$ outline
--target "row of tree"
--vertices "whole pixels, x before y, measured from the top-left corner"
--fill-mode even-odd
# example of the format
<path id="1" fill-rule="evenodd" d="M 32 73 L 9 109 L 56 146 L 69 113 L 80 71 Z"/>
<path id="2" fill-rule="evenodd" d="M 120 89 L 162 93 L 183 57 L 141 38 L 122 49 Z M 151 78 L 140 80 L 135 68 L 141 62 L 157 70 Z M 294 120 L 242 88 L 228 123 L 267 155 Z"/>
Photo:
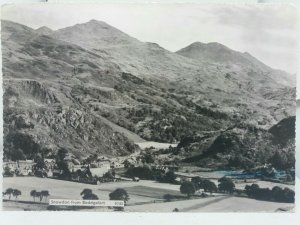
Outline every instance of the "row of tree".
<path id="1" fill-rule="evenodd" d="M 246 193 L 249 197 L 261 200 L 271 201 L 280 202 L 294 203 L 295 199 L 295 192 L 292 190 L 288 188 L 284 188 L 284 189 L 278 186 L 273 187 L 272 189 L 268 188 L 260 188 L 258 184 L 253 184 L 250 186 L 251 185 L 246 185 L 245 190 Z"/>
<path id="2" fill-rule="evenodd" d="M 207 179 L 203 179 L 199 177 L 195 177 L 190 181 L 183 182 L 180 187 L 180 190 L 182 194 L 186 194 L 189 199 L 196 191 L 202 189 L 206 192 L 211 192 L 209 193 L 217 192 L 228 193 L 232 194 L 233 193 L 235 189 L 235 185 L 231 179 L 226 177 L 221 178 L 217 181 L 219 182 L 218 186 L 213 182 Z"/>
<path id="3" fill-rule="evenodd" d="M 117 189 L 110 193 L 109 195 L 109 199 L 112 200 L 117 200 L 124 201 L 124 204 L 126 204 L 130 198 L 126 190 L 121 188 L 117 188 Z M 99 199 L 97 195 L 93 193 L 91 189 L 85 188 L 87 189 L 83 189 L 83 190 L 80 194 L 84 200 L 97 200 Z M 116 210 L 122 210 L 125 208 L 121 207 L 115 207 Z"/>
<path id="4" fill-rule="evenodd" d="M 45 201 L 49 196 L 50 195 L 48 190 L 43 190 L 39 192 L 35 190 L 33 190 L 30 192 L 30 196 L 33 197 L 34 200 L 34 202 L 37 197 L 41 202 L 45 197 Z M 11 200 L 12 195 L 17 201 L 18 196 L 22 195 L 22 192 L 20 190 L 11 188 L 7 188 L 5 192 L 2 193 L 4 198 L 4 196 L 8 196 L 9 200 Z"/>
<path id="5" fill-rule="evenodd" d="M 6 189 L 6 191 L 2 193 L 3 197 L 7 195 L 9 199 L 10 200 L 12 196 L 15 197 L 16 201 L 19 195 L 20 196 L 22 194 L 20 190 L 11 188 L 7 188 L 9 189 Z"/>

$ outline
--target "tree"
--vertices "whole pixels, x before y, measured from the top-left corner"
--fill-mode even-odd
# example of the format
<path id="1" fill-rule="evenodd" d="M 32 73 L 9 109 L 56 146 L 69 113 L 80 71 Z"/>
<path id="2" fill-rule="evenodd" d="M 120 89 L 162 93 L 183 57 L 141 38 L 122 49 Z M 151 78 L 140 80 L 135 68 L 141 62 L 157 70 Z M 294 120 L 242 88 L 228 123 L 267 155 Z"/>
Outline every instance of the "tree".
<path id="1" fill-rule="evenodd" d="M 218 187 L 219 191 L 224 192 L 233 193 L 234 189 L 235 189 L 235 185 L 231 179 L 229 178 L 224 177 L 218 180 L 219 182 Z"/>
<path id="2" fill-rule="evenodd" d="M 283 196 L 284 202 L 293 203 L 295 202 L 295 192 L 292 190 L 288 188 L 284 188 L 283 191 Z"/>
<path id="3" fill-rule="evenodd" d="M 4 195 L 8 195 L 9 196 L 9 200 L 10 200 L 13 193 L 13 189 L 11 188 L 10 188 L 6 189 L 6 191 L 4 193 Z"/>
<path id="4" fill-rule="evenodd" d="M 57 153 L 57 157 L 58 161 L 63 161 L 64 160 L 68 153 L 68 151 L 66 149 L 62 148 L 60 148 Z"/>
<path id="5" fill-rule="evenodd" d="M 13 189 L 12 195 L 15 197 L 16 200 L 18 197 L 19 196 L 22 194 L 20 190 L 16 189 Z"/>
<path id="6" fill-rule="evenodd" d="M 174 172 L 173 171 L 169 171 L 165 174 L 164 178 L 165 182 L 170 183 L 174 183 L 176 178 L 176 176 Z"/>
<path id="7" fill-rule="evenodd" d="M 282 196 L 283 192 L 282 188 L 278 186 L 274 186 L 271 191 L 272 199 L 275 201 L 280 201 L 282 200 Z"/>
<path id="8" fill-rule="evenodd" d="M 13 176 L 13 170 L 12 172 L 9 166 L 5 166 L 4 169 L 4 174 L 2 175 L 7 176 Z"/>
<path id="9" fill-rule="evenodd" d="M 34 161 L 36 163 L 35 165 L 35 169 L 37 170 L 41 170 L 45 168 L 46 166 L 44 160 L 42 156 L 38 154 L 38 155 L 35 156 Z"/>
<path id="10" fill-rule="evenodd" d="M 201 184 L 201 185 L 205 192 L 209 192 L 211 193 L 217 191 L 218 188 L 217 187 L 214 182 L 213 182 L 209 180 L 206 179 L 202 181 Z"/>
<path id="11" fill-rule="evenodd" d="M 59 176 L 62 178 L 69 178 L 71 175 L 71 173 L 68 166 L 67 162 L 63 161 L 57 161 L 56 164 L 58 169 L 62 171 L 62 174 Z"/>
<path id="12" fill-rule="evenodd" d="M 84 196 L 86 196 L 92 194 L 92 190 L 87 188 L 83 189 L 84 190 L 80 193 L 81 197 L 82 195 L 84 200 Z"/>
<path id="13" fill-rule="evenodd" d="M 90 189 L 83 189 L 83 190 L 80 194 L 84 200 L 97 200 L 99 199 L 98 196 L 91 192 L 93 191 Z"/>
<path id="14" fill-rule="evenodd" d="M 41 192 L 35 192 L 35 197 L 39 198 L 40 202 L 42 201 L 42 197 Z"/>
<path id="15" fill-rule="evenodd" d="M 150 179 L 150 180 L 154 178 L 154 174 L 150 168 L 146 166 L 142 166 L 144 167 L 131 167 L 127 169 L 126 174 L 129 177 L 139 177 L 141 179 Z"/>
<path id="16" fill-rule="evenodd" d="M 196 189 L 197 190 L 201 189 L 204 187 L 202 185 L 203 179 L 198 176 L 197 177 L 193 177 L 191 180 L 192 184 L 193 182 Z"/>
<path id="17" fill-rule="evenodd" d="M 149 163 L 154 163 L 154 159 L 153 155 L 149 152 L 147 152 L 143 157 L 142 162 L 144 163 L 151 164 Z"/>
<path id="18" fill-rule="evenodd" d="M 34 198 L 34 202 L 35 200 L 35 198 L 39 198 L 41 202 L 42 199 L 41 194 L 41 192 L 37 192 L 36 190 L 32 190 L 30 193 L 30 196 Z"/>
<path id="19" fill-rule="evenodd" d="M 285 169 L 287 166 L 288 161 L 287 157 L 283 152 L 281 153 L 277 150 L 274 154 L 269 160 L 270 163 L 277 169 Z"/>
<path id="20" fill-rule="evenodd" d="M 49 195 L 50 195 L 48 190 L 42 190 L 41 192 L 41 196 L 42 200 L 44 196 L 45 197 L 45 201 L 46 201 Z"/>
<path id="21" fill-rule="evenodd" d="M 36 193 L 36 190 L 31 190 L 30 194 L 31 198 L 32 196 L 35 202 Z"/>
<path id="22" fill-rule="evenodd" d="M 91 193 L 82 197 L 84 198 L 82 199 L 87 200 L 98 200 L 99 199 L 97 195 L 93 193 Z"/>
<path id="23" fill-rule="evenodd" d="M 161 170 L 153 170 L 152 173 L 153 173 L 153 177 L 156 181 L 163 182 L 165 181 L 165 176 L 163 171 Z"/>
<path id="24" fill-rule="evenodd" d="M 255 197 L 257 193 L 257 192 L 259 189 L 259 185 L 257 184 L 252 184 L 251 186 L 247 185 L 245 187 L 246 194 L 250 197 Z"/>
<path id="25" fill-rule="evenodd" d="M 194 194 L 196 190 L 194 184 L 192 182 L 186 181 L 187 182 L 183 182 L 180 187 L 180 191 L 182 194 L 186 194 L 188 198 L 192 197 L 190 196 Z"/>
<path id="26" fill-rule="evenodd" d="M 124 205 L 126 205 L 126 204 L 129 199 L 129 195 L 128 195 L 127 191 L 121 188 L 117 188 L 117 189 L 110 193 L 109 196 L 110 200 L 117 200 L 124 201 Z M 115 207 L 116 210 L 122 210 L 125 208 L 121 207 Z"/>

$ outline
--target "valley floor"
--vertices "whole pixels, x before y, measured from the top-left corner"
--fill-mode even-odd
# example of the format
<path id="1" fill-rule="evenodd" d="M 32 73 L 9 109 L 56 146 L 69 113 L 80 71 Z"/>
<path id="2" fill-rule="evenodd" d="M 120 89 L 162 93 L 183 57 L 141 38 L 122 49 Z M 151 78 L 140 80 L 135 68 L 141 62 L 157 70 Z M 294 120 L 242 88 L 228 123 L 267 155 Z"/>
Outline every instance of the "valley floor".
<path id="1" fill-rule="evenodd" d="M 180 212 L 264 212 L 289 211 L 293 210 L 294 204 L 288 203 L 281 203 L 262 201 L 241 197 L 237 197 L 219 194 L 205 198 L 191 199 L 185 199 L 179 190 L 179 185 L 160 183 L 154 181 L 142 180 L 139 182 L 122 182 L 102 183 L 98 185 L 92 185 L 67 181 L 46 178 L 28 177 L 11 177 L 3 179 L 3 190 L 10 188 L 15 188 L 20 190 L 22 194 L 18 199 L 19 203 L 12 200 L 3 202 L 3 210 L 46 210 L 47 208 L 49 199 L 81 199 L 80 192 L 85 188 L 89 188 L 102 200 L 109 200 L 109 193 L 118 188 L 124 188 L 128 193 L 130 197 L 128 204 L 124 210 L 128 212 L 172 212 L 174 208 L 178 208 Z M 50 196 L 46 201 L 45 199 L 40 203 L 37 199 L 35 203 L 30 195 L 30 190 L 49 190 Z M 184 200 L 168 202 L 163 201 L 163 194 L 170 194 L 182 197 Z M 113 209 L 109 209 L 105 207 L 97 207 L 92 209 L 79 209 L 83 211 L 113 211 Z M 278 184 L 265 182 L 264 184 L 270 187 Z M 3 199 L 7 199 L 6 195 Z"/>

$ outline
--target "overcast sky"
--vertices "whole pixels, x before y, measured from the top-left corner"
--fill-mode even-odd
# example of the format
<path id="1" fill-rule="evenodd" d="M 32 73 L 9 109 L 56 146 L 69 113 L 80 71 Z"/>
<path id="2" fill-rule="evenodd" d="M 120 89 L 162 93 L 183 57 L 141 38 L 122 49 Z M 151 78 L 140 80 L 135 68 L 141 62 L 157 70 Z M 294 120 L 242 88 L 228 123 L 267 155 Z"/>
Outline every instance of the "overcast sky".
<path id="1" fill-rule="evenodd" d="M 181 4 L 103 4 L 93 5 L 83 4 L 79 5 L 61 4 L 36 4 L 34 5 L 17 5 L 19 6 L 8 5 L 2 8 L 2 18 L 24 24 L 34 28 L 42 26 L 47 26 L 53 29 L 57 29 L 73 25 L 77 23 L 83 23 L 93 19 L 104 21 L 113 26 L 142 41 L 154 42 L 171 51 L 176 51 L 196 41 L 205 42 L 219 42 L 235 50 L 243 52 L 247 51 L 271 67 L 281 69 L 293 73 L 297 72 L 296 64 L 297 40 L 298 36 L 297 29 L 297 10 L 291 6 L 285 5 L 241 5 L 213 4 L 209 5 Z"/>

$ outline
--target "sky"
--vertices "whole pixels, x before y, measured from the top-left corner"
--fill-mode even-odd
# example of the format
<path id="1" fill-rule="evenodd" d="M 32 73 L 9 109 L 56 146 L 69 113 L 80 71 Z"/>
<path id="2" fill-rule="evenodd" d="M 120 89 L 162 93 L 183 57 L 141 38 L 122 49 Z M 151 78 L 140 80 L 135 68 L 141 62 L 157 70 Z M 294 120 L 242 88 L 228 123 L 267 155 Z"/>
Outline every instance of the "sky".
<path id="1" fill-rule="evenodd" d="M 218 42 L 238 51 L 244 52 L 248 52 L 266 64 L 274 68 L 284 70 L 291 73 L 296 73 L 297 69 L 297 44 L 299 36 L 297 29 L 299 25 L 297 21 L 298 16 L 296 8 L 290 5 L 280 5 L 262 4 L 258 5 L 250 4 L 239 4 L 235 5 L 221 4 L 72 4 L 32 4 L 22 5 L 7 5 L 2 8 L 2 18 L 24 24 L 33 28 L 37 28 L 43 26 L 47 26 L 52 29 L 57 29 L 73 25 L 79 23 L 84 23 L 92 19 L 103 21 L 142 41 L 154 42 L 171 51 L 176 51 L 197 41 L 206 43 L 211 42 Z"/>

